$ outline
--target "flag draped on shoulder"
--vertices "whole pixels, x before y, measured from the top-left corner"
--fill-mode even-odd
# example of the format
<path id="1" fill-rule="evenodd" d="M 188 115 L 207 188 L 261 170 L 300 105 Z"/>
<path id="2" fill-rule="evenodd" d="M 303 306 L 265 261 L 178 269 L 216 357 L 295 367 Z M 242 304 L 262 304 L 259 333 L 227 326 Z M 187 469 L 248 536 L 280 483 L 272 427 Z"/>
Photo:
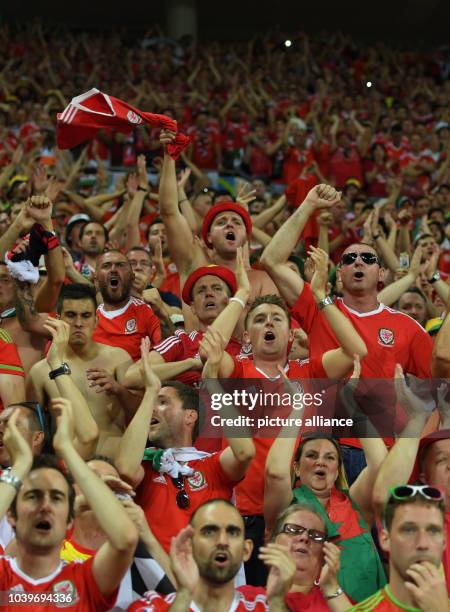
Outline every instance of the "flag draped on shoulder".
<path id="1" fill-rule="evenodd" d="M 167 147 L 169 155 L 175 160 L 187 146 L 191 139 L 178 131 L 177 122 L 168 116 L 141 111 L 126 102 L 103 93 L 95 88 L 73 98 L 63 112 L 57 114 L 57 144 L 60 149 L 72 148 L 85 141 L 94 138 L 99 129 L 106 128 L 115 129 L 124 133 L 129 133 L 136 127 L 144 124 L 156 128 L 166 129 L 177 133 L 175 141 Z"/>

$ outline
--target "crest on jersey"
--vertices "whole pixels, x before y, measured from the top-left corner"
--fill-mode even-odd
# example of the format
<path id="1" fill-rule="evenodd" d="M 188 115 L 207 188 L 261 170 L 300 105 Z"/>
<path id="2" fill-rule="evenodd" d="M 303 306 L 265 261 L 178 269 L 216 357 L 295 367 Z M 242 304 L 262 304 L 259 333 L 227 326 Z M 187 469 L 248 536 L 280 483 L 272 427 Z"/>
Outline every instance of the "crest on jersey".
<path id="1" fill-rule="evenodd" d="M 391 329 L 387 328 L 380 328 L 378 331 L 378 335 L 380 343 L 387 346 L 395 344 L 394 343 L 394 333 Z"/>
<path id="2" fill-rule="evenodd" d="M 202 472 L 198 470 L 196 470 L 192 475 L 187 478 L 187 481 L 192 489 L 198 489 L 202 488 L 207 485 L 206 484 L 205 478 Z"/>
<path id="3" fill-rule="evenodd" d="M 246 343 L 242 344 L 240 353 L 244 355 L 248 355 L 252 353 L 252 347 L 251 343 Z"/>
<path id="4" fill-rule="evenodd" d="M 66 580 L 59 582 L 55 583 L 52 587 L 52 593 L 60 593 L 66 595 L 66 606 L 71 606 L 75 604 L 79 600 L 78 593 L 74 584 L 71 580 Z M 57 607 L 64 607 L 64 602 L 60 602 Z"/>
<path id="5" fill-rule="evenodd" d="M 127 114 L 127 118 L 130 123 L 135 124 L 141 123 L 142 120 L 141 117 L 134 112 L 130 110 Z"/>
<path id="6" fill-rule="evenodd" d="M 126 333 L 133 333 L 135 330 L 136 332 L 137 326 L 136 320 L 137 319 L 133 318 L 126 321 L 125 328 Z"/>

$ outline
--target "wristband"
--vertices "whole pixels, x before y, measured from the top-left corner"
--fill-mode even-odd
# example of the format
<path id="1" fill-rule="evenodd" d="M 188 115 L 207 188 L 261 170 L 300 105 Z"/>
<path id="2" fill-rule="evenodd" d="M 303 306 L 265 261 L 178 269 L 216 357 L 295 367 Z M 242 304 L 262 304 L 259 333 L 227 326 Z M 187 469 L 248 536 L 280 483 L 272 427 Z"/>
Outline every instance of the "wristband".
<path id="1" fill-rule="evenodd" d="M 149 190 L 148 189 L 141 186 L 138 186 L 137 189 L 138 191 L 142 191 L 146 193 L 148 193 Z"/>
<path id="2" fill-rule="evenodd" d="M 428 281 L 431 285 L 432 284 L 436 282 L 441 279 L 441 275 L 440 275 L 439 271 L 436 271 L 431 277 Z"/>
<path id="3" fill-rule="evenodd" d="M 241 306 L 244 310 L 246 307 L 246 305 L 242 299 L 238 297 L 233 297 L 228 301 L 233 302 L 233 301 L 241 305 Z"/>
<path id="4" fill-rule="evenodd" d="M 330 600 L 338 597 L 344 593 L 343 589 L 339 586 L 335 592 L 329 595 L 325 595 L 324 593 L 324 596 L 326 600 Z"/>

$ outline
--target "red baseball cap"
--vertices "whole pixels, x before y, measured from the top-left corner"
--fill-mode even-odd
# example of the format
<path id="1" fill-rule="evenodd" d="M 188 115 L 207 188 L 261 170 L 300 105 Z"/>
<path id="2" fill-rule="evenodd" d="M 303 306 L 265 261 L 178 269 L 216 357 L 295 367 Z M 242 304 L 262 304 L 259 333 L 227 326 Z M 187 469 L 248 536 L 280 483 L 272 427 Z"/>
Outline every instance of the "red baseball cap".
<path id="1" fill-rule="evenodd" d="M 422 471 L 421 466 L 424 456 L 428 450 L 431 445 L 441 440 L 450 438 L 450 432 L 449 428 L 444 430 L 439 430 L 429 434 L 420 440 L 416 459 L 409 481 L 410 483 L 418 480 Z"/>
<path id="2" fill-rule="evenodd" d="M 241 216 L 246 227 L 247 235 L 250 236 L 252 229 L 252 224 L 250 215 L 242 206 L 235 202 L 229 201 L 230 202 L 225 202 L 212 206 L 204 218 L 202 228 L 202 237 L 205 243 L 209 248 L 213 245 L 208 241 L 207 236 L 214 219 L 220 213 L 229 211 L 234 212 Z"/>
<path id="3" fill-rule="evenodd" d="M 182 290 L 182 299 L 187 304 L 191 304 L 191 294 L 194 284 L 202 277 L 208 275 L 212 275 L 217 277 L 224 281 L 230 289 L 232 296 L 237 292 L 237 282 L 234 273 L 229 269 L 223 266 L 213 265 L 209 266 L 205 266 L 198 268 L 190 274 L 185 283 Z"/>

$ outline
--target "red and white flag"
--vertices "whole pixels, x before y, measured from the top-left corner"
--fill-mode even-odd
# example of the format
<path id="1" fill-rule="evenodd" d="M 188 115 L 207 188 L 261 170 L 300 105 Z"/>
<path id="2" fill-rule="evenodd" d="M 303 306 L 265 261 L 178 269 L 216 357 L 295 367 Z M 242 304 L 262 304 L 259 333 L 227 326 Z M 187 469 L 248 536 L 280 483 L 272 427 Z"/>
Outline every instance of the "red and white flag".
<path id="1" fill-rule="evenodd" d="M 72 148 L 84 141 L 94 138 L 99 129 L 110 128 L 129 134 L 137 125 L 145 124 L 156 128 L 167 129 L 177 133 L 176 139 L 167 149 L 172 158 L 176 159 L 179 155 L 188 145 L 191 139 L 178 131 L 177 122 L 168 116 L 144 112 L 119 99 L 113 97 L 101 92 L 95 88 L 74 97 L 62 113 L 57 113 L 57 144 L 60 149 Z"/>

